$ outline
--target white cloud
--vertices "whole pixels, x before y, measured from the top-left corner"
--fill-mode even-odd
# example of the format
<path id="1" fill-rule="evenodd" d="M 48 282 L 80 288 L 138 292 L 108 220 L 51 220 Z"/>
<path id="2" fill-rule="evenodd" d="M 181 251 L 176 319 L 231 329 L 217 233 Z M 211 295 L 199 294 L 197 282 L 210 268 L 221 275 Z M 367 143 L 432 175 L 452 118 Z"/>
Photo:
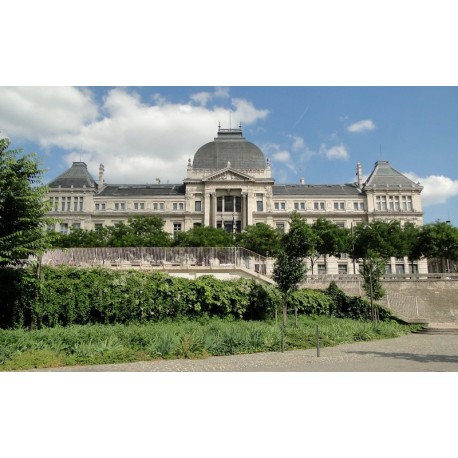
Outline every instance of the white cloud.
<path id="1" fill-rule="evenodd" d="M 411 172 L 403 174 L 415 182 L 419 182 L 420 184 L 424 188 L 421 194 L 423 206 L 426 207 L 438 204 L 443 204 L 450 198 L 458 195 L 458 181 L 441 175 L 439 176 L 433 175 L 422 178 Z"/>
<path id="2" fill-rule="evenodd" d="M 98 106 L 91 92 L 76 88 L 51 88 L 0 88 L 0 127 L 11 138 L 18 137 L 39 142 L 42 146 L 57 147 L 66 150 L 65 161 L 66 167 L 81 156 L 95 178 L 98 174 L 98 163 L 104 163 L 106 180 L 110 183 L 131 183 L 152 182 L 158 177 L 163 182 L 180 183 L 185 177 L 188 158 L 192 158 L 199 147 L 216 137 L 218 123 L 228 118 L 227 107 L 194 105 L 192 99 L 187 103 L 173 103 L 156 94 L 151 102 L 145 102 L 134 92 L 119 88 L 110 90 Z M 244 125 L 250 125 L 267 116 L 270 111 L 257 108 L 248 100 L 234 99 L 232 115 L 233 125 L 240 122 Z M 219 98 L 228 96 L 227 89 L 218 88 L 213 95 Z M 196 99 L 204 100 L 204 95 Z"/>
<path id="3" fill-rule="evenodd" d="M 273 159 L 279 162 L 286 162 L 290 161 L 291 157 L 289 152 L 285 150 L 281 151 L 279 151 L 273 154 Z"/>
<path id="4" fill-rule="evenodd" d="M 375 129 L 375 125 L 372 120 L 368 119 L 366 120 L 362 120 L 352 124 L 352 125 L 348 126 L 347 129 L 348 131 L 354 133 L 358 133 L 366 131 L 370 131 Z"/>
<path id="5" fill-rule="evenodd" d="M 38 142 L 43 145 L 47 144 L 47 139 L 51 138 L 57 134 L 68 133 L 77 133 L 81 126 L 95 121 L 99 115 L 98 108 L 91 93 L 87 90 L 70 87 L 0 87 L 0 125 L 3 132 L 11 138 L 24 139 Z"/>
<path id="6" fill-rule="evenodd" d="M 208 92 L 200 92 L 190 96 L 191 99 L 201 105 L 205 106 L 211 98 L 212 96 L 212 94 Z"/>
<path id="7" fill-rule="evenodd" d="M 293 139 L 292 150 L 296 152 L 299 151 L 303 150 L 305 146 L 304 139 L 301 137 L 293 135 L 289 136 Z"/>
<path id="8" fill-rule="evenodd" d="M 324 144 L 322 144 L 320 148 L 320 154 L 324 155 L 330 160 L 339 159 L 346 160 L 349 158 L 349 154 L 346 148 L 343 144 L 337 145 L 330 148 L 329 148 Z"/>

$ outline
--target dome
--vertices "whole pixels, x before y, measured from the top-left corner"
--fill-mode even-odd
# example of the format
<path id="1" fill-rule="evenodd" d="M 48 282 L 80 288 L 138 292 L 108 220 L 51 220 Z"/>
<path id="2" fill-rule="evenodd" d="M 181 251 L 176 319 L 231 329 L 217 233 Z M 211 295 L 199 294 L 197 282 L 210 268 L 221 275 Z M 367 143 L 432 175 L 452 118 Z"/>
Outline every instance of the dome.
<path id="1" fill-rule="evenodd" d="M 264 155 L 260 149 L 252 143 L 247 141 L 242 135 L 241 129 L 219 129 L 218 136 L 213 141 L 206 144 L 199 148 L 194 157 L 193 166 L 194 169 L 204 169 L 219 170 L 227 167 L 229 162 L 231 168 L 242 170 L 264 169 L 266 167 Z"/>

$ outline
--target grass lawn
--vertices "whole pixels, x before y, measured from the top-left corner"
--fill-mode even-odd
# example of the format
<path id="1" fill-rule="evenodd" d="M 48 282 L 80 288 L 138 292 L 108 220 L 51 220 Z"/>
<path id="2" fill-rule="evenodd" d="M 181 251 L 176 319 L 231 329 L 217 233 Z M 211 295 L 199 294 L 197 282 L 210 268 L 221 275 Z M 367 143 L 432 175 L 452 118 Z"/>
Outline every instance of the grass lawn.
<path id="1" fill-rule="evenodd" d="M 49 328 L 30 331 L 22 330 L 0 330 L 0 371 L 12 371 L 71 365 L 103 364 L 142 361 L 164 358 L 202 358 L 214 355 L 227 355 L 273 351 L 279 351 L 281 334 L 280 325 L 274 322 L 242 321 L 212 318 L 195 320 L 177 320 L 143 324 L 115 325 L 92 325 Z M 321 316 L 317 317 L 300 316 L 297 327 L 291 317 L 286 330 L 286 350 L 314 348 L 316 344 L 316 326 L 319 328 L 321 347 L 346 343 L 396 337 L 409 333 L 421 326 L 400 324 L 394 321 L 375 323 Z"/>

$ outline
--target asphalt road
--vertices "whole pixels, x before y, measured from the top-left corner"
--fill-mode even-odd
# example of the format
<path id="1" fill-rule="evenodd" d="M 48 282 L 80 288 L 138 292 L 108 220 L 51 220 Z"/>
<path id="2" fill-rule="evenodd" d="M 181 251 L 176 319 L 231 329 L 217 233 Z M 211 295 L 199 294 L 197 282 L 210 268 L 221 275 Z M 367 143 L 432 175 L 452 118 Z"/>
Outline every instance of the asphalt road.
<path id="1" fill-rule="evenodd" d="M 412 334 L 401 337 L 381 340 L 340 345 L 336 347 L 321 348 L 319 358 L 316 349 L 288 351 L 284 353 L 276 352 L 229 356 L 214 357 L 198 360 L 164 360 L 108 365 L 78 366 L 48 369 L 40 369 L 34 371 L 73 372 L 458 372 L 458 335 L 451 334 L 445 335 Z"/>

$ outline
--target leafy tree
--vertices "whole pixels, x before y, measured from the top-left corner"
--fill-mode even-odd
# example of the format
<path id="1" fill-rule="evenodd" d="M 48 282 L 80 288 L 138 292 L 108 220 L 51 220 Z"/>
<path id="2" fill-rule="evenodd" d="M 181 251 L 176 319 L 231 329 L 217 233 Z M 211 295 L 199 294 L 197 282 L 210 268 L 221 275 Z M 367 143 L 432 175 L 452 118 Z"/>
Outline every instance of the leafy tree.
<path id="1" fill-rule="evenodd" d="M 283 314 L 282 326 L 281 351 L 284 352 L 284 343 L 287 318 L 287 306 L 290 294 L 297 289 L 298 284 L 302 281 L 306 273 L 306 267 L 304 259 L 310 252 L 312 247 L 310 234 L 312 234 L 310 228 L 302 217 L 294 212 L 290 221 L 290 230 L 282 237 L 282 248 L 277 256 L 273 271 L 273 278 L 283 297 L 282 316 Z"/>
<path id="2" fill-rule="evenodd" d="M 381 280 L 385 272 L 386 264 L 384 259 L 377 252 L 368 251 L 362 263 L 361 272 L 364 280 L 363 287 L 370 299 L 371 309 L 371 316 L 373 321 L 377 321 L 376 310 L 372 301 L 380 299 L 386 294 L 382 286 Z"/>
<path id="3" fill-rule="evenodd" d="M 454 261 L 458 260 L 458 229 L 450 224 L 445 222 L 438 222 L 425 225 L 421 229 L 418 235 L 418 245 L 417 252 L 426 257 L 431 258 L 439 258 L 441 261 L 441 268 L 442 272 L 446 272 L 450 271 L 450 260 Z"/>
<path id="4" fill-rule="evenodd" d="M 359 225 L 354 229 L 353 250 L 354 259 L 363 259 L 367 257 L 369 252 L 376 253 L 383 258 L 387 259 L 393 256 L 403 256 L 402 245 L 403 247 L 402 239 L 403 241 L 402 230 L 399 221 L 392 221 L 388 222 L 376 220 L 366 225 Z"/>
<path id="5" fill-rule="evenodd" d="M 264 223 L 259 223 L 259 224 L 247 226 L 244 231 L 236 236 L 236 245 L 242 247 L 264 256 L 274 256 L 279 252 L 281 244 L 282 232 Z"/>
<path id="6" fill-rule="evenodd" d="M 49 221 L 44 218 L 48 205 L 45 200 L 46 192 L 41 180 L 43 172 L 39 167 L 35 154 L 22 155 L 22 149 L 8 150 L 10 143 L 9 139 L 3 138 L 0 141 L 0 265 L 13 264 L 19 264 L 24 259 L 31 255 L 37 255 L 48 247 L 49 243 L 45 229 Z"/>
<path id="7" fill-rule="evenodd" d="M 414 224 L 410 222 L 406 222 L 403 227 L 402 230 L 401 251 L 403 256 L 407 256 L 411 264 L 411 272 L 413 272 L 413 265 L 414 261 L 418 260 L 422 257 L 421 248 L 419 237 L 420 232 L 420 228 Z"/>
<path id="8" fill-rule="evenodd" d="M 128 219 L 128 224 L 130 228 L 130 232 L 126 236 L 125 242 L 124 246 L 153 246 L 166 247 L 171 245 L 171 236 L 166 232 L 163 229 L 165 223 L 163 219 L 157 216 L 141 216 Z M 127 245 L 128 241 L 134 244 L 132 245 Z"/>
<path id="9" fill-rule="evenodd" d="M 323 254 L 326 262 L 328 256 L 336 256 L 340 253 L 346 252 L 348 245 L 348 231 L 327 219 L 323 218 L 318 218 L 316 222 L 312 226 L 312 230 L 315 234 L 315 239 L 316 241 L 315 246 L 316 250 L 315 257 Z"/>
<path id="10" fill-rule="evenodd" d="M 197 226 L 185 232 L 181 232 L 177 233 L 174 243 L 175 246 L 190 247 L 228 247 L 234 245 L 233 235 L 221 228 L 216 228 L 208 226 Z"/>

